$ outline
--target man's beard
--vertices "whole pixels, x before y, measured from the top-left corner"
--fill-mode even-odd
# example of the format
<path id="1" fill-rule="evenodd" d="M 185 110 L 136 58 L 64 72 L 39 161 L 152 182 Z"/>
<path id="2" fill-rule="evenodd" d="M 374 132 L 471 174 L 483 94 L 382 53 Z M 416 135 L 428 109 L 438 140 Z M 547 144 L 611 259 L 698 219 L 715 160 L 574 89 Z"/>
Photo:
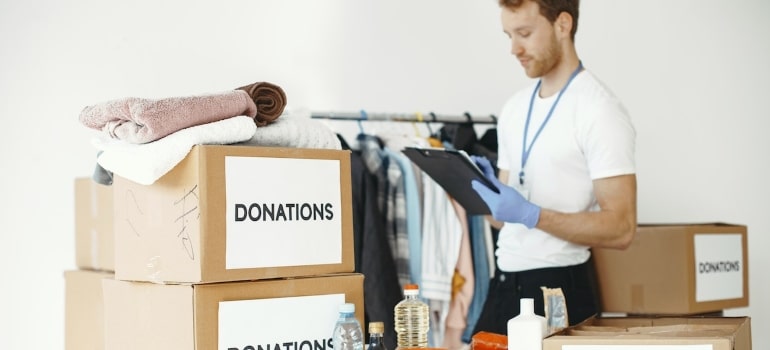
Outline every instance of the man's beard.
<path id="1" fill-rule="evenodd" d="M 533 57 L 530 62 L 530 66 L 526 71 L 527 76 L 531 78 L 539 78 L 551 72 L 558 64 L 561 60 L 562 56 L 562 51 L 554 36 L 550 42 L 550 43 L 539 57 Z"/>

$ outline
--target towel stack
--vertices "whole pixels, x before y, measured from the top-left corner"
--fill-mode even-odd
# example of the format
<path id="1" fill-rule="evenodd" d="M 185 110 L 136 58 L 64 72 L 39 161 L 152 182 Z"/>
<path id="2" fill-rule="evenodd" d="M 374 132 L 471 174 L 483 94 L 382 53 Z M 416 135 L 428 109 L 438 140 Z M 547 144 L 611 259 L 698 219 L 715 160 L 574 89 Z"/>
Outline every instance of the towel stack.
<path id="1" fill-rule="evenodd" d="M 113 173 L 145 185 L 152 184 L 178 164 L 196 144 L 237 144 L 255 146 L 330 149 L 342 149 L 335 133 L 325 125 L 304 115 L 288 112 L 286 94 L 280 86 L 267 82 L 257 82 L 232 90 L 216 93 L 158 99 L 127 97 L 85 107 L 78 118 L 84 126 L 101 131 L 103 137 L 95 139 L 93 143 L 98 150 L 97 163 L 92 177 L 96 182 L 107 185 L 111 184 Z"/>
<path id="2" fill-rule="evenodd" d="M 136 144 L 142 144 L 154 141 L 186 128 L 210 123 L 237 116 L 247 116 L 253 119 L 256 126 L 265 126 L 271 123 L 281 115 L 286 104 L 286 97 L 283 89 L 273 83 L 259 82 L 232 90 L 217 93 L 158 99 L 127 97 L 85 107 L 79 117 L 81 123 L 90 128 L 102 131 L 112 138 Z"/>

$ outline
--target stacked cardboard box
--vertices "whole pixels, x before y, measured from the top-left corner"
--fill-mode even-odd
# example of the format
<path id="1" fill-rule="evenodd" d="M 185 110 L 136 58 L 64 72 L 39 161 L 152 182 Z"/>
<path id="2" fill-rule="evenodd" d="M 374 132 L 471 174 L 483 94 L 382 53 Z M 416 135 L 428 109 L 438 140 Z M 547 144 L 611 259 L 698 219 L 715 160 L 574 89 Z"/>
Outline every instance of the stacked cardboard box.
<path id="1" fill-rule="evenodd" d="M 113 185 L 114 210 L 115 279 L 103 281 L 105 349 L 244 349 L 293 347 L 298 349 L 328 347 L 339 304 L 354 302 L 359 322 L 363 321 L 363 276 L 354 273 L 349 151 L 200 145 L 194 147 L 184 160 L 152 185 L 141 185 L 116 175 Z"/>
<path id="2" fill-rule="evenodd" d="M 88 178 L 76 178 L 74 184 L 75 210 L 75 252 L 77 269 L 64 271 L 65 287 L 65 350 L 104 350 L 104 328 L 102 280 L 114 278 L 113 197 L 112 187 L 101 185 Z"/>
<path id="3" fill-rule="evenodd" d="M 593 318 L 548 337 L 543 341 L 543 349 L 575 349 L 649 347 L 672 349 L 700 349 L 751 350 L 750 317 L 720 317 L 724 309 L 748 306 L 747 226 L 718 223 L 698 224 L 653 224 L 639 225 L 635 238 L 626 250 L 593 249 L 602 303 L 602 311 L 609 313 L 627 314 L 625 317 L 603 317 Z"/>
<path id="4" fill-rule="evenodd" d="M 101 271 L 114 271 L 115 257 L 114 258 L 113 197 L 112 187 L 99 184 L 88 178 L 76 178 L 75 183 L 75 245 L 76 265 L 79 269 Z"/>
<path id="5" fill-rule="evenodd" d="M 626 250 L 602 249 L 593 249 L 602 300 L 602 310 L 606 312 L 616 312 L 643 315 L 685 315 L 715 313 L 725 309 L 748 306 L 748 280 L 747 227 L 743 225 L 716 223 L 698 224 L 651 224 L 639 225 L 635 238 Z"/>

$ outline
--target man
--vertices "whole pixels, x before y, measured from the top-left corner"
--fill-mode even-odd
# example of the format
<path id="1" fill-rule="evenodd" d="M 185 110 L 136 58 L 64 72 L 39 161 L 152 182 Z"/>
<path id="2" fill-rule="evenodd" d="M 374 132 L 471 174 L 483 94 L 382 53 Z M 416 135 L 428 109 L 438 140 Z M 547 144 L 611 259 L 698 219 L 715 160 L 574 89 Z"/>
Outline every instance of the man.
<path id="1" fill-rule="evenodd" d="M 500 228 L 496 251 L 498 271 L 490 284 L 490 291 L 474 332 L 485 331 L 506 334 L 506 321 L 519 314 L 519 298 L 535 298 L 535 311 L 544 316 L 542 287 L 561 288 L 565 296 L 570 324 L 575 324 L 599 312 L 599 302 L 590 247 L 598 247 L 623 249 L 630 244 L 636 229 L 635 130 L 625 109 L 615 96 L 594 76 L 584 68 L 576 52 L 574 41 L 578 19 L 579 0 L 500 0 L 502 29 L 511 41 L 511 53 L 517 58 L 529 77 L 538 79 L 536 83 L 514 95 L 504 106 L 498 124 L 498 153 L 499 182 L 489 161 L 484 158 L 474 158 L 487 177 L 497 182 L 499 193 L 474 180 L 473 187 L 490 207 L 493 226 Z"/>

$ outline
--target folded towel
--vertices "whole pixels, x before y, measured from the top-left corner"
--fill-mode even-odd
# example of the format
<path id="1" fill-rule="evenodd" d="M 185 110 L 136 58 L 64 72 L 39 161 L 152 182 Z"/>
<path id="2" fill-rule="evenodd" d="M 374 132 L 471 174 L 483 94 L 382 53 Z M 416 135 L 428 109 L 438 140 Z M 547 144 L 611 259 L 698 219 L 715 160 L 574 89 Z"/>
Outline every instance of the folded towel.
<path id="1" fill-rule="evenodd" d="M 286 105 L 286 96 L 283 90 L 278 86 L 268 82 L 258 82 L 237 88 L 239 90 L 246 91 L 256 105 L 257 110 L 257 114 L 255 118 L 255 123 L 259 126 L 264 126 L 272 122 L 277 118 L 281 116 Z"/>
<path id="2" fill-rule="evenodd" d="M 197 144 L 231 144 L 249 140 L 257 129 L 252 117 L 238 116 L 219 121 L 187 128 L 173 133 L 159 140 L 143 144 L 133 144 L 123 141 L 95 139 L 93 143 L 95 147 L 101 151 L 98 156 L 97 161 L 99 165 L 115 174 L 143 185 L 150 185 L 169 171 L 185 157 L 193 146 Z"/>
<path id="3" fill-rule="evenodd" d="M 335 132 L 322 122 L 310 118 L 310 113 L 305 111 L 299 110 L 294 111 L 289 110 L 272 123 L 266 126 L 258 127 L 251 139 L 240 144 L 249 145 L 271 147 L 305 148 L 326 149 L 333 149 L 338 150 L 342 149 L 340 141 Z"/>
<path id="4" fill-rule="evenodd" d="M 103 131 L 111 137 L 131 143 L 141 144 L 157 140 L 177 131 L 190 127 L 204 124 L 242 115 L 254 118 L 257 113 L 257 108 L 252 98 L 243 90 L 231 90 L 220 93 L 158 99 L 148 99 L 131 97 L 120 99 L 85 107 L 79 117 L 81 123 L 88 127 Z"/>

